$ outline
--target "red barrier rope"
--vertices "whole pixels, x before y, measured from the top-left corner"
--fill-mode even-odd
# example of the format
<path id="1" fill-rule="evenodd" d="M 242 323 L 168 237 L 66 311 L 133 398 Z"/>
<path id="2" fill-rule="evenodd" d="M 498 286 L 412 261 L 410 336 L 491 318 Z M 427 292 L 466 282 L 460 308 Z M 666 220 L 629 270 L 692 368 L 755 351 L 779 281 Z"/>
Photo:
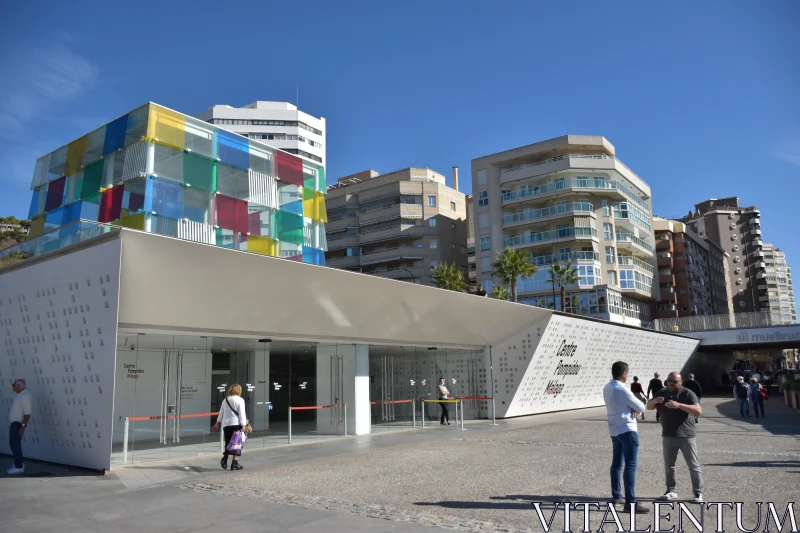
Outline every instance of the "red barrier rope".
<path id="1" fill-rule="evenodd" d="M 195 414 L 181 415 L 177 417 L 174 415 L 169 415 L 165 417 L 161 416 L 152 416 L 130 417 L 127 419 L 130 421 L 138 421 L 159 420 L 165 418 L 169 420 L 173 420 L 177 418 L 181 419 L 203 417 L 218 415 L 220 412 L 212 412 L 210 413 L 203 413 Z"/>
<path id="2" fill-rule="evenodd" d="M 305 410 L 311 410 L 324 409 L 343 406 L 345 404 L 332 404 L 334 405 L 314 406 L 308 406 L 290 407 L 290 410 L 294 411 Z"/>
<path id="3" fill-rule="evenodd" d="M 463 400 L 486 401 L 490 401 L 494 398 L 488 397 L 459 397 L 456 399 Z"/>
<path id="4" fill-rule="evenodd" d="M 412 400 L 397 400 L 393 401 L 376 401 L 370 402 L 371 405 L 384 404 L 396 404 L 407 403 L 411 403 L 414 401 Z"/>

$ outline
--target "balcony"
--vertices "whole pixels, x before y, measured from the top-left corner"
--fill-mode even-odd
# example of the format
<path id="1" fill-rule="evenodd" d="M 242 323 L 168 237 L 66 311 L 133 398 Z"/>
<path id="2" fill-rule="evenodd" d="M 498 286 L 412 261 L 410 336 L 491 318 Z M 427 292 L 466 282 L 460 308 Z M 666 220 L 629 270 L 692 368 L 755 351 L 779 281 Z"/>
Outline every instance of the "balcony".
<path id="1" fill-rule="evenodd" d="M 659 305 L 657 310 L 661 312 L 673 312 L 677 310 L 676 305 L 674 304 L 667 304 L 663 305 Z"/>
<path id="2" fill-rule="evenodd" d="M 753 257 L 763 258 L 765 254 L 764 253 L 762 250 L 758 249 L 757 249 L 750 252 L 750 255 L 755 256 Z"/>
<path id="3" fill-rule="evenodd" d="M 760 295 L 759 298 L 760 301 L 764 302 L 768 302 L 770 298 L 769 295 Z"/>
<path id="4" fill-rule="evenodd" d="M 754 263 L 754 267 L 756 268 L 765 269 L 766 267 L 766 263 L 763 261 L 758 261 Z"/>
<path id="5" fill-rule="evenodd" d="M 368 209 L 361 210 L 359 220 L 361 226 L 365 226 L 399 218 L 420 219 L 423 217 L 423 206 L 416 204 L 391 204 Z"/>
<path id="6" fill-rule="evenodd" d="M 759 279 L 765 279 L 767 276 L 768 275 L 764 272 L 759 272 L 756 274 L 756 278 Z"/>
<path id="7" fill-rule="evenodd" d="M 548 231 L 532 233 L 526 235 L 516 236 L 506 236 L 504 241 L 505 247 L 525 247 L 576 240 L 590 240 L 597 241 L 597 231 L 593 228 L 570 227 Z"/>
<path id="8" fill-rule="evenodd" d="M 635 286 L 626 288 L 621 286 L 620 285 L 619 290 L 623 295 L 630 296 L 639 297 L 636 299 L 642 299 L 642 297 L 652 300 L 656 300 L 654 296 L 651 292 Z"/>
<path id="9" fill-rule="evenodd" d="M 600 260 L 600 254 L 595 252 L 572 252 L 568 253 L 564 253 L 533 257 L 529 254 L 528 256 L 532 263 L 537 266 L 543 266 L 550 265 L 553 263 L 564 263 L 568 261 L 579 262 L 595 262 Z"/>
<path id="10" fill-rule="evenodd" d="M 650 258 L 654 254 L 653 246 L 646 241 L 638 237 L 631 233 L 624 233 L 618 232 L 616 235 L 616 239 L 618 247 L 629 250 L 632 252 L 642 254 Z"/>
<path id="11" fill-rule="evenodd" d="M 594 213 L 595 207 L 591 204 L 587 202 L 577 202 L 539 209 L 529 209 L 519 213 L 509 213 L 503 215 L 503 222 L 504 228 L 515 227 L 530 224 L 547 222 L 562 218 L 570 217 L 576 214 L 590 216 L 596 219 L 596 215 Z"/>
<path id="12" fill-rule="evenodd" d="M 371 230 L 369 226 L 361 230 L 360 243 L 364 245 L 401 238 L 421 238 L 427 233 L 425 227 L 412 224 L 403 223 L 386 227 L 376 230 Z"/>
<path id="13" fill-rule="evenodd" d="M 339 215 L 335 218 L 331 219 L 326 223 L 325 228 L 328 233 L 335 232 L 350 227 L 358 227 L 358 215 L 354 213 L 344 215 Z"/>
<path id="14" fill-rule="evenodd" d="M 352 256 L 328 257 L 326 253 L 326 260 L 327 266 L 334 268 L 346 269 L 347 268 L 358 267 L 360 264 L 360 260 L 358 256 Z"/>
<path id="15" fill-rule="evenodd" d="M 758 290 L 766 291 L 768 290 L 768 286 L 765 284 L 758 284 L 757 287 Z"/>
<path id="16" fill-rule="evenodd" d="M 672 239 L 656 239 L 656 249 L 658 252 L 667 251 L 672 251 Z"/>
<path id="17" fill-rule="evenodd" d="M 750 234 L 754 236 L 759 236 L 763 233 L 762 232 L 760 228 L 753 228 L 750 230 Z"/>
<path id="18" fill-rule="evenodd" d="M 648 214 L 650 210 L 649 203 L 643 200 L 627 187 L 618 181 L 601 178 L 592 179 L 588 178 L 559 178 L 549 183 L 538 185 L 526 185 L 515 191 L 504 192 L 502 196 L 502 205 L 507 205 L 520 202 L 529 199 L 534 199 L 573 193 L 589 190 L 596 191 L 618 192 L 622 197 L 632 201 Z"/>
<path id="19" fill-rule="evenodd" d="M 381 268 L 369 272 L 365 272 L 365 274 L 377 276 L 392 279 L 422 280 L 425 275 L 429 273 L 424 267 L 410 267 L 403 267 Z"/>
<path id="20" fill-rule="evenodd" d="M 364 266 L 403 260 L 420 260 L 429 255 L 438 256 L 438 250 L 434 249 L 432 254 L 427 249 L 410 245 L 404 245 L 388 248 L 384 248 L 367 252 L 362 252 L 361 259 L 361 265 Z"/>
<path id="21" fill-rule="evenodd" d="M 756 226 L 760 225 L 760 218 L 756 217 L 752 218 L 750 218 L 749 221 L 750 226 Z"/>
<path id="22" fill-rule="evenodd" d="M 655 270 L 654 266 L 646 262 L 632 256 L 618 255 L 617 257 L 617 261 L 620 266 L 632 266 L 652 276 L 654 274 Z"/>
<path id="23" fill-rule="evenodd" d="M 660 285 L 666 285 L 675 286 L 675 278 L 673 274 L 659 273 L 658 276 L 658 280 Z"/>
<path id="24" fill-rule="evenodd" d="M 757 246 L 758 247 L 763 246 L 763 241 L 760 239 L 757 238 L 752 241 L 753 246 Z"/>
<path id="25" fill-rule="evenodd" d="M 667 252 L 658 252 L 657 255 L 657 263 L 659 267 L 672 267 L 672 257 L 671 253 Z"/>

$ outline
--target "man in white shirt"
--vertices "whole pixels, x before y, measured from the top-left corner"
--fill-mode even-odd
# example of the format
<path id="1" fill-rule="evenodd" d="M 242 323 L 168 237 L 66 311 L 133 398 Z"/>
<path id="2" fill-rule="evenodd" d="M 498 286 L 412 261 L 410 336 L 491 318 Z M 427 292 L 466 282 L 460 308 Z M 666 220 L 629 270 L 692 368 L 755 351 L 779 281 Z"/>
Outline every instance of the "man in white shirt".
<path id="1" fill-rule="evenodd" d="M 14 391 L 17 395 L 11 406 L 9 416 L 10 427 L 9 436 L 9 443 L 14 459 L 14 466 L 6 471 L 9 474 L 20 474 L 24 472 L 24 466 L 22 448 L 22 440 L 32 412 L 32 397 L 29 391 L 26 390 L 26 383 L 24 379 L 20 378 L 14 381 L 12 387 Z"/>
<path id="2" fill-rule="evenodd" d="M 636 502 L 635 491 L 635 480 L 638 457 L 639 442 L 636 417 L 645 411 L 645 405 L 638 399 L 634 395 L 625 384 L 628 377 L 628 366 L 625 362 L 619 361 L 612 364 L 612 379 L 602 390 L 607 411 L 609 432 L 612 440 L 613 448 L 613 457 L 610 470 L 612 497 L 615 504 L 625 503 L 625 510 L 632 510 L 637 513 L 645 513 L 650 512 L 648 508 Z M 623 469 L 624 458 L 624 475 L 625 497 L 623 501 L 620 487 L 620 475 Z"/>

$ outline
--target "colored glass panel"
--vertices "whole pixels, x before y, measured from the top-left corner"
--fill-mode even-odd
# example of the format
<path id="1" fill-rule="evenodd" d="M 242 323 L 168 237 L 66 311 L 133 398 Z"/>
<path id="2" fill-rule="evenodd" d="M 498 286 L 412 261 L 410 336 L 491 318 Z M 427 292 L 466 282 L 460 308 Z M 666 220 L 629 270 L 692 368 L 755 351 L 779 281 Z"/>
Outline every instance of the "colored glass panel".
<path id="1" fill-rule="evenodd" d="M 207 191 L 191 188 L 183 190 L 183 206 L 181 218 L 204 224 L 211 224 L 212 220 L 213 195 Z"/>
<path id="2" fill-rule="evenodd" d="M 154 148 L 154 164 L 153 173 L 159 178 L 176 182 L 183 183 L 184 179 L 184 152 L 177 150 L 173 148 L 156 144 Z M 130 166 L 128 163 L 128 157 L 126 152 L 126 168 Z M 143 171 L 146 166 L 142 165 L 138 165 Z M 133 177 L 133 173 L 128 177 Z M 127 150 L 131 151 L 132 147 Z"/>
<path id="3" fill-rule="evenodd" d="M 303 249 L 303 255 L 302 253 L 303 262 L 312 264 L 321 265 L 325 264 L 324 256 L 324 252 L 318 249 L 313 248 L 304 246 Z"/>
<path id="4" fill-rule="evenodd" d="M 280 241 L 300 245 L 304 243 L 303 226 L 303 217 L 286 211 L 275 211 L 275 221 L 274 219 L 275 234 Z"/>
<path id="5" fill-rule="evenodd" d="M 322 193 L 309 189 L 303 188 L 303 215 L 317 222 L 327 222 L 327 217 L 326 213 L 324 196 Z"/>
<path id="6" fill-rule="evenodd" d="M 48 176 L 50 165 L 51 153 L 37 159 L 35 166 L 34 174 L 32 179 L 31 188 L 35 188 L 45 183 L 49 180 Z"/>
<path id="7" fill-rule="evenodd" d="M 45 217 L 43 214 L 31 218 L 31 224 L 29 229 L 28 238 L 29 240 L 36 237 L 40 236 L 44 233 L 45 221 Z"/>
<path id="8" fill-rule="evenodd" d="M 87 134 L 87 142 L 81 165 L 85 167 L 85 166 L 102 158 L 104 154 L 102 154 L 106 129 L 105 125 Z"/>
<path id="9" fill-rule="evenodd" d="M 246 233 L 248 230 L 248 217 L 247 202 L 234 198 L 218 194 L 215 198 L 215 217 L 217 226 L 239 233 Z"/>
<path id="10" fill-rule="evenodd" d="M 150 178 L 147 183 L 145 198 L 145 211 L 156 214 L 160 217 L 164 217 L 177 220 L 181 217 L 182 209 L 182 200 L 183 188 L 181 184 L 155 178 Z"/>
<path id="11" fill-rule="evenodd" d="M 184 117 L 185 123 L 185 148 L 193 153 L 212 158 L 216 157 L 215 148 L 215 136 L 213 127 L 202 121 L 188 117 Z"/>
<path id="12" fill-rule="evenodd" d="M 98 219 L 99 222 L 109 222 L 120 218 L 122 202 L 124 194 L 124 185 L 120 185 L 103 191 L 101 197 Z"/>
<path id="13" fill-rule="evenodd" d="M 67 152 L 67 146 L 63 146 L 50 154 L 48 174 L 48 181 L 54 180 L 64 175 Z"/>
<path id="14" fill-rule="evenodd" d="M 81 219 L 83 203 L 82 201 L 78 201 L 68 205 L 63 208 L 64 209 L 62 221 L 62 225 L 72 224 L 70 223 L 76 222 Z"/>
<path id="15" fill-rule="evenodd" d="M 128 122 L 128 115 L 119 118 L 106 125 L 102 153 L 103 157 L 120 149 L 125 146 L 125 139 Z"/>
<path id="16" fill-rule="evenodd" d="M 75 174 L 67 177 L 67 183 L 65 189 L 64 204 L 70 204 L 80 199 L 80 193 L 84 175 L 84 171 L 79 171 Z"/>
<path id="17" fill-rule="evenodd" d="M 217 134 L 218 144 L 218 158 L 229 165 L 243 169 L 248 169 L 250 162 L 249 146 L 247 139 L 237 135 L 220 130 Z"/>
<path id="18" fill-rule="evenodd" d="M 29 210 L 28 218 L 31 219 L 36 216 L 42 214 L 44 211 L 44 203 L 43 201 L 45 197 L 46 186 L 42 186 L 33 190 L 31 202 Z"/>
<path id="19" fill-rule="evenodd" d="M 317 190 L 323 193 L 327 192 L 327 186 L 324 167 L 319 167 L 317 175 L 318 182 L 316 190 Z"/>
<path id="20" fill-rule="evenodd" d="M 249 141 L 249 158 L 250 156 L 249 168 L 254 171 L 269 176 L 273 176 L 273 164 L 275 150 L 254 141 Z"/>
<path id="21" fill-rule="evenodd" d="M 125 191 L 123 197 L 121 216 L 124 217 L 140 212 L 144 210 L 144 205 L 147 192 L 147 183 L 150 181 L 146 178 L 136 178 L 125 183 Z"/>
<path id="22" fill-rule="evenodd" d="M 183 181 L 189 186 L 211 192 L 217 192 L 217 176 L 216 163 L 213 159 L 192 153 L 185 152 L 183 156 Z"/>
<path id="23" fill-rule="evenodd" d="M 104 164 L 105 160 L 101 159 L 87 165 L 84 171 L 79 196 L 81 198 L 87 198 L 96 194 L 100 191 L 103 179 Z"/>
<path id="24" fill-rule="evenodd" d="M 278 242 L 271 238 L 254 235 L 249 235 L 247 241 L 247 250 L 254 253 L 276 257 L 278 256 Z"/>
<path id="25" fill-rule="evenodd" d="M 181 150 L 185 148 L 186 133 L 185 132 L 185 117 L 181 114 L 155 105 L 151 105 L 148 121 L 147 134 L 148 138 L 162 144 Z"/>
<path id="26" fill-rule="evenodd" d="M 139 141 L 147 137 L 151 104 L 147 104 L 131 112 L 127 115 L 126 132 L 123 147 Z"/>
<path id="27" fill-rule="evenodd" d="M 303 256 L 301 255 L 296 255 L 294 256 L 287 256 L 283 258 L 289 260 L 291 261 L 302 262 L 303 262 Z"/>
<path id="28" fill-rule="evenodd" d="M 276 151 L 275 156 L 276 156 L 277 172 L 278 177 L 282 182 L 296 185 L 303 186 L 304 182 L 302 160 L 294 155 L 281 151 Z"/>
<path id="29" fill-rule="evenodd" d="M 231 230 L 223 228 L 216 228 L 216 245 L 219 246 L 232 249 L 247 249 L 247 236 Z"/>
<path id="30" fill-rule="evenodd" d="M 63 176 L 50 182 L 47 188 L 47 196 L 45 204 L 45 211 L 48 212 L 59 207 L 63 204 L 63 201 L 66 183 L 66 176 Z"/>
<path id="31" fill-rule="evenodd" d="M 142 230 L 144 229 L 145 217 L 147 216 L 143 213 L 139 213 L 137 214 L 124 217 L 120 220 L 118 225 L 128 228 Z"/>
<path id="32" fill-rule="evenodd" d="M 251 235 L 267 237 L 274 237 L 272 230 L 272 222 L 274 209 L 252 203 L 248 203 L 248 233 Z"/>
<path id="33" fill-rule="evenodd" d="M 66 145 L 67 146 L 67 150 L 64 174 L 70 177 L 83 167 L 83 158 L 86 148 L 88 140 L 88 136 L 86 135 Z"/>
<path id="34" fill-rule="evenodd" d="M 64 224 L 64 216 L 65 208 L 61 207 L 45 214 L 45 232 L 51 231 L 60 227 Z"/>

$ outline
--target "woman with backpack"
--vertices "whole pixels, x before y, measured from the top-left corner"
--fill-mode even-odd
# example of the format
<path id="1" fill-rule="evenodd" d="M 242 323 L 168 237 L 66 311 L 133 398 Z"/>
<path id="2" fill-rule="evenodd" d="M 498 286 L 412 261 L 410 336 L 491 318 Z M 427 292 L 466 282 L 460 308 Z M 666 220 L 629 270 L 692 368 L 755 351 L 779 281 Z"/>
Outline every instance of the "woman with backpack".
<path id="1" fill-rule="evenodd" d="M 242 430 L 247 423 L 245 407 L 245 402 L 242 396 L 242 387 L 238 384 L 233 384 L 228 389 L 227 396 L 221 405 L 216 424 L 212 427 L 212 431 L 217 431 L 221 424 L 224 434 L 225 448 L 220 464 L 223 469 L 227 469 L 228 465 L 228 456 L 233 455 L 233 459 L 230 470 L 241 470 L 242 466 L 238 462 L 238 455 L 228 451 L 228 446 L 235 433 Z"/>

